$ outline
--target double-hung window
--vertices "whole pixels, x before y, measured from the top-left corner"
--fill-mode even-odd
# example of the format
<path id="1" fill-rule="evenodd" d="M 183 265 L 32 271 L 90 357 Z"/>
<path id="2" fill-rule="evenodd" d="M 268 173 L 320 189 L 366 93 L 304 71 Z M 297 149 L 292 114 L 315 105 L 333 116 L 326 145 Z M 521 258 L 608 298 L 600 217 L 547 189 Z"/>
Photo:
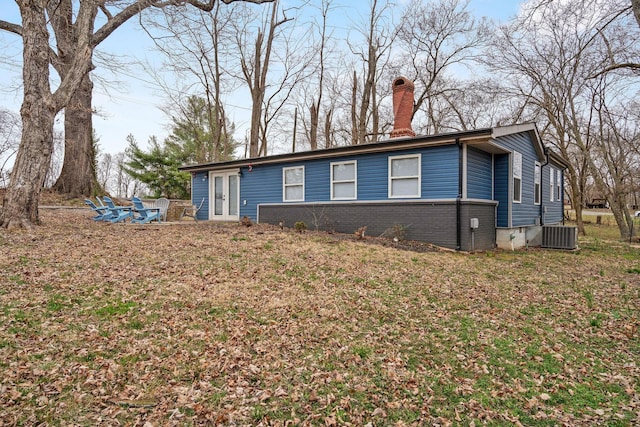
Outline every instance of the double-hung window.
<path id="1" fill-rule="evenodd" d="M 562 178 L 562 174 L 560 170 L 556 170 L 556 200 L 560 202 L 561 201 L 561 194 Z"/>
<path id="2" fill-rule="evenodd" d="M 389 175 L 388 194 L 389 198 L 416 198 L 421 196 L 421 154 L 407 155 L 389 157 Z"/>
<path id="3" fill-rule="evenodd" d="M 283 168 L 283 200 L 287 202 L 294 201 L 304 201 L 304 166 L 300 166 L 294 167 Z"/>
<path id="4" fill-rule="evenodd" d="M 521 202 L 522 178 L 522 157 L 521 153 L 514 151 L 512 156 L 513 160 L 513 202 L 519 203 Z"/>
<path id="5" fill-rule="evenodd" d="M 339 162 L 331 163 L 331 200 L 351 200 L 357 198 L 357 161 L 353 161 Z"/>
<path id="6" fill-rule="evenodd" d="M 534 204 L 539 205 L 541 202 L 541 165 L 539 162 L 535 162 L 534 169 Z"/>

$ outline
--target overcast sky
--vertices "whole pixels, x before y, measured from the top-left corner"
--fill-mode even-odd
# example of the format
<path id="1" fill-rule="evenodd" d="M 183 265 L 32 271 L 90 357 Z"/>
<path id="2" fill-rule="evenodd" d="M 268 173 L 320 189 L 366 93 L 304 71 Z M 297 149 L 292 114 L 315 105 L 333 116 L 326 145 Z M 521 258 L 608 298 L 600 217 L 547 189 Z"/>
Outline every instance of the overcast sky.
<path id="1" fill-rule="evenodd" d="M 162 141 L 168 132 L 166 126 L 168 119 L 159 108 L 165 101 L 164 95 L 154 86 L 151 78 L 139 67 L 131 65 L 117 75 L 98 70 L 98 75 L 111 82 L 108 90 L 96 81 L 93 103 L 99 114 L 94 117 L 94 127 L 100 140 L 101 151 L 113 153 L 123 151 L 127 147 L 126 136 L 131 133 L 143 147 L 149 137 L 155 135 Z M 0 56 L 0 108 L 18 112 L 22 101 L 21 78 L 21 63 L 22 47 L 20 38 L 11 34 L 0 31 L 0 48 L 3 52 Z M 116 56 L 122 61 L 132 63 L 136 61 L 156 63 L 159 61 L 146 34 L 139 28 L 136 19 L 132 19 L 100 45 L 100 50 Z M 484 16 L 502 22 L 517 14 L 521 0 L 470 0 L 470 10 L 479 17 Z M 332 4 L 350 12 L 337 14 L 336 20 L 367 14 L 369 1 L 359 0 L 335 0 Z M 235 122 L 238 129 L 236 138 L 242 141 L 248 122 L 247 106 L 231 109 L 231 121 Z M 0 0 L 0 19 L 15 23 L 21 23 L 17 5 L 12 0 Z"/>

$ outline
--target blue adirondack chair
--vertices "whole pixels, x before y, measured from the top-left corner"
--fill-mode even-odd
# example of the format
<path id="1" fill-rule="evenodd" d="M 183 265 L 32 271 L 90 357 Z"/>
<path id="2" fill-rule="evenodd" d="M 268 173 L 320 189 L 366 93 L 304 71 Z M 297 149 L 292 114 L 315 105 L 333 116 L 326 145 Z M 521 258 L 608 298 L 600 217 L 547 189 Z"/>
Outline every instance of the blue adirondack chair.
<path id="1" fill-rule="evenodd" d="M 103 206 L 97 206 L 92 200 L 88 199 L 84 199 L 85 203 L 89 206 L 95 214 L 97 215 L 92 218 L 94 221 L 102 221 L 111 216 L 111 212 L 110 211 L 107 207 Z"/>
<path id="2" fill-rule="evenodd" d="M 124 221 L 128 218 L 133 218 L 133 210 L 131 206 L 116 206 L 112 200 L 112 199 L 107 196 L 103 196 L 102 200 L 103 200 L 106 206 L 109 210 L 112 216 L 104 220 L 114 223 Z"/>
<path id="3" fill-rule="evenodd" d="M 132 200 L 134 207 L 134 212 L 138 216 L 133 217 L 131 221 L 133 223 L 141 224 L 145 224 L 157 219 L 159 224 L 161 221 L 161 209 L 156 207 L 154 208 L 146 208 L 143 203 L 142 200 L 137 197 L 133 197 Z"/>

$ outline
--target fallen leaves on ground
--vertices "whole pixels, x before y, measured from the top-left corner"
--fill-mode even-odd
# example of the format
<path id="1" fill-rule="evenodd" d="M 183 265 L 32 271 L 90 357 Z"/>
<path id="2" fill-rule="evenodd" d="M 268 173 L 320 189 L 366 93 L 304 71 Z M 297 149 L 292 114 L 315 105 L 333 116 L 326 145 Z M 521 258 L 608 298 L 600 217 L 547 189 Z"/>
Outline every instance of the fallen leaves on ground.
<path id="1" fill-rule="evenodd" d="M 42 210 L 43 225 L 31 231 L 0 232 L 0 425 L 275 425 L 352 426 L 467 425 L 632 425 L 640 419 L 640 339 L 637 332 L 640 291 L 640 252 L 628 246 L 597 243 L 574 253 L 538 250 L 468 254 L 433 251 L 403 251 L 371 242 L 317 233 L 298 233 L 276 227 L 205 223 L 145 225 L 94 223 L 86 210 Z"/>

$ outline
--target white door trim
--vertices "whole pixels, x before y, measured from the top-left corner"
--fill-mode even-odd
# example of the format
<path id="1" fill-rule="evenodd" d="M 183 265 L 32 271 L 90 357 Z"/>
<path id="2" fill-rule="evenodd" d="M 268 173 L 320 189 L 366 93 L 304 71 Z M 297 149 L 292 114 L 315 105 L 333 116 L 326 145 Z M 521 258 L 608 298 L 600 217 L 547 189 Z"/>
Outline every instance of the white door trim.
<path id="1" fill-rule="evenodd" d="M 239 220 L 239 169 L 232 169 L 234 170 L 214 171 L 209 171 L 209 218 L 213 220 L 224 221 L 235 221 Z M 222 187 L 220 193 L 217 198 L 216 189 L 217 177 Z M 230 186 L 232 185 L 235 180 L 235 192 L 232 192 Z M 233 212 L 235 209 L 235 215 Z"/>

